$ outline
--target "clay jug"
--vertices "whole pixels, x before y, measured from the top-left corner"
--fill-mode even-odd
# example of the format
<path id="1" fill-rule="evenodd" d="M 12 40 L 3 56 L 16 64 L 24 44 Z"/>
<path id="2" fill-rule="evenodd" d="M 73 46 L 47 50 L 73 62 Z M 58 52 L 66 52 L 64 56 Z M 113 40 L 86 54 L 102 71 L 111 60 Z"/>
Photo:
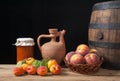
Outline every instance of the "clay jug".
<path id="1" fill-rule="evenodd" d="M 56 61 L 60 64 L 64 57 L 66 52 L 65 41 L 64 40 L 65 30 L 59 31 L 57 30 L 59 29 L 47 29 L 49 30 L 49 34 L 48 35 L 46 34 L 39 35 L 37 39 L 37 44 L 42 55 L 42 58 L 44 59 L 48 58 L 46 59 L 56 59 Z M 50 38 L 51 40 L 50 41 L 45 43 L 41 46 L 40 40 L 42 39 L 40 38 Z M 56 41 L 56 38 L 59 37 L 59 41 Z"/>

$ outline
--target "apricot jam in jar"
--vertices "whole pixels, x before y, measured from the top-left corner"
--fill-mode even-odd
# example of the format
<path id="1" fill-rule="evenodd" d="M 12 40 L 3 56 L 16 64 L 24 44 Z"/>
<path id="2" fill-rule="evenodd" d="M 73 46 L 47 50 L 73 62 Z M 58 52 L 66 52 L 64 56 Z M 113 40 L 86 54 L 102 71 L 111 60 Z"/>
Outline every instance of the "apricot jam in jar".
<path id="1" fill-rule="evenodd" d="M 16 48 L 17 54 L 17 62 L 21 60 L 25 60 L 24 59 L 29 57 L 33 57 L 34 53 L 34 44 L 35 46 L 34 39 L 32 38 L 17 38 L 16 43 L 15 43 L 17 50 Z"/>

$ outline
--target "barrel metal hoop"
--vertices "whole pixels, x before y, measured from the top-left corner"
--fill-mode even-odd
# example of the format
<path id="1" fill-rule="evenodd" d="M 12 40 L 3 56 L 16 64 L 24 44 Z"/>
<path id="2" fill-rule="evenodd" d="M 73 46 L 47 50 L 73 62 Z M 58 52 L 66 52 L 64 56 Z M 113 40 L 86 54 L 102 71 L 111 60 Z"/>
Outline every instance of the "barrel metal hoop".
<path id="1" fill-rule="evenodd" d="M 120 24 L 111 24 L 113 23 L 106 24 L 102 24 L 94 23 L 90 23 L 89 28 L 98 29 L 111 29 L 112 30 L 113 29 L 120 30 Z"/>
<path id="2" fill-rule="evenodd" d="M 120 1 L 108 1 L 110 2 L 106 2 L 96 3 L 93 7 L 93 12 L 94 10 L 98 10 L 111 9 L 116 9 L 120 8 Z"/>
<path id="3" fill-rule="evenodd" d="M 90 41 L 88 41 L 89 45 L 97 47 L 107 48 L 114 49 L 120 49 L 120 43 L 116 43 L 104 42 L 92 41 L 88 40 Z"/>

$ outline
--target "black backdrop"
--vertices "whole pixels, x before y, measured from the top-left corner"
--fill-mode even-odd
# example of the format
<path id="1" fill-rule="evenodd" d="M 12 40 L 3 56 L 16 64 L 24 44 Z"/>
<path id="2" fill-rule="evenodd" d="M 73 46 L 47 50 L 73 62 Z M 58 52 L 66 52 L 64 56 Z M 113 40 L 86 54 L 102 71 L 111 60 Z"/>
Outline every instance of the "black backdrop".
<path id="1" fill-rule="evenodd" d="M 30 37 L 34 38 L 35 42 L 36 43 L 36 41 L 37 37 L 41 34 L 48 34 L 48 29 L 51 28 L 58 28 L 58 30 L 60 30 L 65 29 L 66 31 L 65 37 L 66 45 L 67 52 L 75 49 L 77 45 L 83 43 L 88 44 L 88 31 L 90 19 L 92 11 L 92 8 L 94 4 L 99 2 L 110 1 L 108 0 L 8 0 L 8 2 L 3 2 L 2 7 L 1 13 L 2 13 L 1 17 L 2 21 L 1 26 L 1 44 L 0 49 L 1 47 L 0 58 L 0 63 L 16 63 L 16 47 L 11 44 L 15 43 L 17 38 L 20 37 Z M 41 55 L 37 46 L 37 44 L 36 44 L 35 45 L 35 50 L 34 57 L 37 59 L 41 59 Z"/>

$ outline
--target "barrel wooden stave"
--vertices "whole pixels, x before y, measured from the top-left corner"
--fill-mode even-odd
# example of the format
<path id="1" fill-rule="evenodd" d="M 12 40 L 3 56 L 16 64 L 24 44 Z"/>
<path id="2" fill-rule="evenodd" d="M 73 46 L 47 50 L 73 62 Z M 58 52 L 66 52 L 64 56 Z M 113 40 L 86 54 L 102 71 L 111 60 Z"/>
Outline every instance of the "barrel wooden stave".
<path id="1" fill-rule="evenodd" d="M 91 17 L 90 23 L 100 23 L 104 24 L 111 23 L 120 23 L 120 9 L 106 9 L 108 10 L 103 10 L 93 11 Z"/>
<path id="2" fill-rule="evenodd" d="M 91 48 L 94 48 L 98 50 L 98 55 L 104 57 L 104 61 L 102 65 L 102 68 L 113 69 L 120 69 L 120 60 L 119 62 L 120 58 L 120 51 L 117 50 L 119 49 L 111 49 L 99 47 L 97 47 L 90 45 Z"/>
<path id="3" fill-rule="evenodd" d="M 89 42 L 89 46 L 92 48 L 94 48 L 98 50 L 98 55 L 103 56 L 104 58 L 103 66 L 102 66 L 103 68 L 114 69 L 120 69 L 120 1 L 109 1 L 111 2 L 99 3 L 95 4 L 93 7 L 93 11 L 91 15 L 91 18 L 89 28 L 88 34 L 89 38 L 88 37 L 89 41 L 87 42 Z M 103 7 L 104 6 L 106 7 Z"/>
<path id="4" fill-rule="evenodd" d="M 90 28 L 89 30 L 89 34 L 88 37 L 89 35 L 89 40 L 94 41 L 108 42 L 116 43 L 120 43 L 120 30 L 116 30 L 102 29 L 94 29 Z M 99 33 L 102 33 L 103 34 L 103 38 L 101 41 L 98 37 Z"/>

